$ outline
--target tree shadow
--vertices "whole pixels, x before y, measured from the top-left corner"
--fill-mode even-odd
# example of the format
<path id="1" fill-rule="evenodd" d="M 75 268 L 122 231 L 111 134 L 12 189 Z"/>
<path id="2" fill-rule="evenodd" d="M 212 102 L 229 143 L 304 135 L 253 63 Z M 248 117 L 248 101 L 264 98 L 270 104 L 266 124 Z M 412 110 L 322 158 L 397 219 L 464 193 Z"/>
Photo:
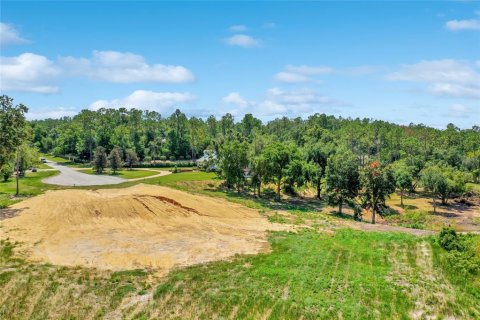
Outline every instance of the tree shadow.
<path id="1" fill-rule="evenodd" d="M 271 210 L 292 210 L 304 212 L 320 211 L 325 207 L 325 203 L 321 200 L 302 197 L 297 195 L 295 196 L 290 196 L 286 199 L 278 199 L 276 193 L 272 190 L 267 189 L 263 190 L 261 196 L 254 196 L 252 193 L 245 190 L 239 192 L 219 186 L 215 186 L 209 183 L 208 188 L 204 188 L 205 191 L 221 192 L 225 193 L 229 198 L 247 200 L 252 201 L 259 205 L 267 208 Z"/>
<path id="2" fill-rule="evenodd" d="M 353 215 L 348 214 L 344 212 L 341 212 L 341 213 L 335 210 L 331 210 L 330 213 L 330 215 L 336 218 L 338 218 L 346 220 L 352 220 L 353 222 L 354 218 Z"/>
<path id="3" fill-rule="evenodd" d="M 17 215 L 24 210 L 19 209 L 7 208 L 3 208 L 5 209 L 0 209 L 0 221 L 3 220 L 15 217 Z"/>

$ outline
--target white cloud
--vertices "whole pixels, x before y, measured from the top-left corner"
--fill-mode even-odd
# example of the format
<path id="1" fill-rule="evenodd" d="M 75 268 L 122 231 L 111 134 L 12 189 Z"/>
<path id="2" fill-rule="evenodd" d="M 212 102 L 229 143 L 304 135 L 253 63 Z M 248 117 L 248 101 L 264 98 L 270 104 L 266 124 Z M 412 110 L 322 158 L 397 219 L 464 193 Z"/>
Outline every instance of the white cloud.
<path id="1" fill-rule="evenodd" d="M 459 97 L 464 98 L 480 98 L 480 73 L 475 69 L 474 64 L 462 61 L 446 59 L 444 60 L 422 61 L 418 63 L 409 65 L 403 65 L 400 70 L 387 75 L 386 78 L 392 81 L 406 81 L 424 83 L 428 85 L 427 90 L 434 95 Z"/>
<path id="2" fill-rule="evenodd" d="M 471 19 L 467 20 L 451 20 L 446 22 L 445 27 L 449 30 L 453 31 L 470 30 L 480 30 L 480 20 L 476 19 Z"/>
<path id="3" fill-rule="evenodd" d="M 22 38 L 19 33 L 12 25 L 1 22 L 0 23 L 0 47 L 1 47 L 14 44 L 23 44 L 28 42 L 28 41 Z"/>
<path id="4" fill-rule="evenodd" d="M 24 53 L 18 56 L 10 57 L 0 57 L 0 89 L 8 91 L 18 91 L 44 93 L 53 93 L 59 90 L 56 83 L 60 77 L 88 77 L 95 80 L 118 83 L 153 82 L 162 83 L 181 83 L 190 82 L 195 79 L 191 71 L 182 66 L 157 64 L 149 65 L 142 56 L 131 53 L 125 53 L 114 51 L 94 51 L 91 58 L 62 57 L 55 61 L 50 60 L 44 56 L 31 53 Z"/>
<path id="5" fill-rule="evenodd" d="M 243 32 L 247 30 L 247 27 L 244 25 L 233 25 L 229 27 L 229 30 L 233 32 Z"/>
<path id="6" fill-rule="evenodd" d="M 25 53 L 15 57 L 0 57 L 0 89 L 3 91 L 18 91 L 44 93 L 53 93 L 58 91 L 58 87 L 54 83 L 56 78 L 60 75 L 61 71 L 54 63 L 43 56 L 30 53 Z"/>
<path id="7" fill-rule="evenodd" d="M 278 72 L 274 77 L 274 79 L 281 82 L 290 83 L 294 83 L 307 82 L 311 80 L 311 78 L 307 76 L 295 73 L 287 72 Z"/>
<path id="8" fill-rule="evenodd" d="M 61 107 L 53 109 L 52 108 L 36 110 L 29 110 L 29 111 L 26 115 L 29 120 L 44 119 L 50 118 L 55 119 L 61 118 L 64 117 L 71 117 L 75 116 L 78 112 L 79 111 L 72 107 Z"/>
<path id="9" fill-rule="evenodd" d="M 316 91 L 309 89 L 305 89 L 294 91 L 284 91 L 278 88 L 272 88 L 265 91 L 264 98 L 260 101 L 250 101 L 241 96 L 238 92 L 232 92 L 221 99 L 225 104 L 234 106 L 236 108 L 226 111 L 237 116 L 253 111 L 260 116 L 296 116 L 310 114 L 320 109 L 318 108 L 339 104 L 338 102 L 326 96 L 320 95 Z"/>
<path id="10" fill-rule="evenodd" d="M 83 58 L 65 57 L 58 59 L 61 66 L 72 75 L 84 75 L 97 80 L 120 83 L 148 82 L 171 83 L 182 83 L 194 81 L 193 73 L 183 66 L 156 64 L 150 65 L 146 63 L 145 58 L 139 55 L 128 52 L 108 51 L 94 51 L 90 59 Z"/>
<path id="11" fill-rule="evenodd" d="M 251 104 L 250 102 L 249 102 L 245 99 L 237 92 L 231 92 L 226 96 L 222 98 L 222 101 L 226 104 L 232 104 L 241 107 L 245 107 Z"/>
<path id="12" fill-rule="evenodd" d="M 466 118 L 470 116 L 471 118 L 472 111 L 470 108 L 462 104 L 454 104 L 450 105 L 448 112 L 445 116 L 459 118 Z"/>
<path id="13" fill-rule="evenodd" d="M 274 77 L 274 79 L 281 82 L 290 83 L 296 83 L 312 81 L 312 76 L 330 74 L 334 72 L 334 69 L 329 67 L 323 66 L 311 66 L 303 65 L 297 66 L 291 65 L 287 65 L 284 71 L 277 73 Z"/>
<path id="14" fill-rule="evenodd" d="M 454 104 L 450 106 L 450 110 L 454 112 L 463 113 L 467 112 L 468 110 L 469 109 L 465 106 L 461 104 Z"/>
<path id="15" fill-rule="evenodd" d="M 90 105 L 90 109 L 95 110 L 102 108 L 117 108 L 121 107 L 153 110 L 163 113 L 170 112 L 177 104 L 190 103 L 196 99 L 191 93 L 169 92 L 157 92 L 141 90 L 137 90 L 125 98 L 110 100 L 97 100 Z"/>
<path id="16" fill-rule="evenodd" d="M 250 36 L 242 34 L 238 34 L 230 37 L 226 39 L 226 43 L 229 45 L 234 46 L 238 46 L 247 48 L 256 47 L 260 45 L 260 40 L 254 38 Z"/>

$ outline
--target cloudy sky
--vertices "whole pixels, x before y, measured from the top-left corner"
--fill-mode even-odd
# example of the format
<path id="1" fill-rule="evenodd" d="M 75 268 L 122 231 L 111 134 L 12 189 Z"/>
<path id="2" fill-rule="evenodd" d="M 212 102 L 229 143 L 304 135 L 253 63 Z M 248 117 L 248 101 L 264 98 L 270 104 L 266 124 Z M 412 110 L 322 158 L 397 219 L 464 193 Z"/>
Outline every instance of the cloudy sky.
<path id="1" fill-rule="evenodd" d="M 238 119 L 246 113 L 252 113 L 265 121 L 280 116 L 307 116 L 317 112 L 346 117 L 368 117 L 406 124 L 411 122 L 422 123 L 441 128 L 452 122 L 463 129 L 480 124 L 480 3 L 473 1 L 443 2 L 306 2 L 300 3 L 278 2 L 183 2 L 179 3 L 153 2 L 84 2 L 2 2 L 0 32 L 0 90 L 30 107 L 29 119 L 73 115 L 83 108 L 121 107 L 156 110 L 167 116 L 177 107 L 189 115 L 205 117 L 230 112 Z"/>

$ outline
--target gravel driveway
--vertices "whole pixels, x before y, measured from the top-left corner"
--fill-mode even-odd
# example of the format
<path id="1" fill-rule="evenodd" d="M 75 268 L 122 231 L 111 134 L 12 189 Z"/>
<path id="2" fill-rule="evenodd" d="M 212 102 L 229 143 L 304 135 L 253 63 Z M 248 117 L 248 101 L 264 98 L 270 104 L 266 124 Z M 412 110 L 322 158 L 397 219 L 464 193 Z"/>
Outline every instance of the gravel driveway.
<path id="1" fill-rule="evenodd" d="M 47 164 L 51 167 L 61 172 L 57 175 L 43 180 L 44 183 L 67 186 L 81 186 L 102 185 L 119 184 L 128 180 L 117 177 L 98 175 L 86 174 L 63 165 L 48 161 Z"/>

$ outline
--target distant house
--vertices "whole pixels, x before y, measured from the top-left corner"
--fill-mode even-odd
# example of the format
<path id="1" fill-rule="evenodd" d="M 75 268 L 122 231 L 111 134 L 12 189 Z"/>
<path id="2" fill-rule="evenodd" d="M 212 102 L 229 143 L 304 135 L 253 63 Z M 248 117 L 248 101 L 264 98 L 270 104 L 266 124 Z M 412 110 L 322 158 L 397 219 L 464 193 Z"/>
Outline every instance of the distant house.
<path id="1" fill-rule="evenodd" d="M 216 171 L 218 167 L 217 166 L 217 162 L 218 158 L 216 152 L 209 150 L 205 150 L 203 156 L 196 160 L 196 162 L 197 166 L 203 168 L 208 171 Z"/>

